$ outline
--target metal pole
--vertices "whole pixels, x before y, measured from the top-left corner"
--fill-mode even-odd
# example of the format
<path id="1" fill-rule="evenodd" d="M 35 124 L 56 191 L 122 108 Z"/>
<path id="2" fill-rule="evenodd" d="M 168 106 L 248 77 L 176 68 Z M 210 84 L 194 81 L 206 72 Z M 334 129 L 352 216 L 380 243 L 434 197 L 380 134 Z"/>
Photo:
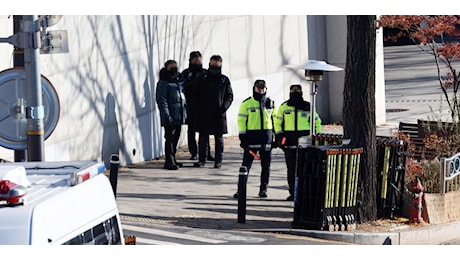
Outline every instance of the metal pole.
<path id="1" fill-rule="evenodd" d="M 441 176 L 440 181 L 440 193 L 442 194 L 446 193 L 446 189 L 445 172 L 447 163 L 445 162 L 448 161 L 444 158 L 442 158 L 441 161 L 440 172 Z"/>
<path id="2" fill-rule="evenodd" d="M 14 47 L 13 56 L 13 67 L 24 67 L 24 51 L 22 48 Z M 14 150 L 14 161 L 17 162 L 22 162 L 27 160 L 26 154 L 26 150 Z M 13 32 L 14 34 L 19 33 L 21 29 L 20 26 L 22 15 L 13 15 Z"/>
<path id="3" fill-rule="evenodd" d="M 26 44 L 24 50 L 24 63 L 26 79 L 27 93 L 27 156 L 30 161 L 44 161 L 44 108 L 42 102 L 41 75 L 39 68 L 39 54 L 40 40 L 38 15 L 24 15 L 22 22 L 22 30 L 26 35 Z"/>
<path id="4" fill-rule="evenodd" d="M 119 160 L 119 156 L 116 154 L 112 154 L 110 160 L 110 173 L 109 177 L 110 181 L 113 191 L 115 198 L 116 198 L 118 172 L 119 168 L 120 161 Z"/>
<path id="5" fill-rule="evenodd" d="M 310 92 L 311 99 L 310 106 L 310 112 L 311 110 L 310 117 L 310 138 L 316 134 L 315 123 L 315 110 L 316 96 L 317 92 L 316 89 L 316 85 L 315 81 L 311 81 Z"/>
<path id="6" fill-rule="evenodd" d="M 238 223 L 245 223 L 246 217 L 246 194 L 247 182 L 248 174 L 247 167 L 243 166 L 241 166 L 239 171 L 238 190 Z"/>

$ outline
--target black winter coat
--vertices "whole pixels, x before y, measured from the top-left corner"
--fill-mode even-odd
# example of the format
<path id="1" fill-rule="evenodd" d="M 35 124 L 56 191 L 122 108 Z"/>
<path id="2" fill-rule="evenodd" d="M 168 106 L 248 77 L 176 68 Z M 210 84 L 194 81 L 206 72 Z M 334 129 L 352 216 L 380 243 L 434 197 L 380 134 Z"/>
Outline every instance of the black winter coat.
<path id="1" fill-rule="evenodd" d="M 233 101 L 233 94 L 230 81 L 228 77 L 222 74 L 214 74 L 208 71 L 206 71 L 199 75 L 195 82 L 195 97 L 197 113 L 197 124 L 196 128 L 197 132 L 202 132 L 212 134 L 224 134 L 228 133 L 227 127 L 226 112 L 232 103 Z"/>
<path id="2" fill-rule="evenodd" d="M 186 68 L 181 74 L 184 81 L 184 89 L 187 105 L 187 118 L 186 122 L 189 128 L 194 129 L 196 128 L 196 123 L 197 117 L 195 96 L 195 82 L 197 77 L 201 74 L 207 70 L 203 69 L 194 69 Z"/>

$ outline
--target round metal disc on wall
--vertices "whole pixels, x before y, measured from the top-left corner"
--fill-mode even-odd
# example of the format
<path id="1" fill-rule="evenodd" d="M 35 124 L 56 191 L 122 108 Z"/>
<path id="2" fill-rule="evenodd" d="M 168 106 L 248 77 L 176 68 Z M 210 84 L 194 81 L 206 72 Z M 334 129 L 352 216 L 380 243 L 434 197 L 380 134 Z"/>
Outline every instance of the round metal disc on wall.
<path id="1" fill-rule="evenodd" d="M 27 120 L 26 116 L 27 98 L 26 78 L 24 68 L 12 68 L 0 72 L 0 146 L 10 149 L 23 150 L 27 149 Z M 59 119 L 60 111 L 59 98 L 52 84 L 43 74 L 41 77 L 42 98 L 42 102 L 44 109 L 44 139 L 46 140 L 54 130 Z"/>

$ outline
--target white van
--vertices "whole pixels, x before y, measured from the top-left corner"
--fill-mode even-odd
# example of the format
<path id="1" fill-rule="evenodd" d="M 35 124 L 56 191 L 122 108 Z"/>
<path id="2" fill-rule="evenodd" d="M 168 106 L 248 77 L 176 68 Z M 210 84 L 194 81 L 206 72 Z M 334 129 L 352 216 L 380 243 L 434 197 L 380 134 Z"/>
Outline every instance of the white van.
<path id="1" fill-rule="evenodd" d="M 71 162 L 38 162 L 0 163 L 0 245 L 25 245 L 48 244 L 82 245 L 93 244 L 125 244 L 119 214 L 111 185 L 107 177 L 103 173 L 106 167 L 102 163 L 90 161 L 75 161 Z"/>

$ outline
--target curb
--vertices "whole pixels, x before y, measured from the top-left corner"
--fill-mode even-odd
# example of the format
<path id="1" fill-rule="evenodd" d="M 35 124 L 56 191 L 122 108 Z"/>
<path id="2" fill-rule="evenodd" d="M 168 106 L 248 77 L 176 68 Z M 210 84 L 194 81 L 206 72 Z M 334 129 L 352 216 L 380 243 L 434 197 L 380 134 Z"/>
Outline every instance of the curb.
<path id="1" fill-rule="evenodd" d="M 457 239 L 460 239 L 460 221 L 451 223 L 418 228 L 418 229 L 394 232 L 379 232 L 373 233 L 369 232 L 329 231 L 320 231 L 296 229 L 237 229 L 242 231 L 282 233 L 300 236 L 306 236 L 314 238 L 344 242 L 353 244 L 368 245 L 439 245 L 446 242 Z"/>
<path id="2" fill-rule="evenodd" d="M 271 232 L 288 234 L 300 236 L 304 236 L 321 239 L 327 240 L 338 241 L 352 244 L 371 245 L 390 245 L 399 244 L 399 234 L 395 232 L 394 233 L 390 232 L 368 233 L 355 232 L 343 231 L 332 231 L 334 232 L 326 231 L 305 230 L 297 229 L 244 229 L 245 231 L 262 232 Z"/>

